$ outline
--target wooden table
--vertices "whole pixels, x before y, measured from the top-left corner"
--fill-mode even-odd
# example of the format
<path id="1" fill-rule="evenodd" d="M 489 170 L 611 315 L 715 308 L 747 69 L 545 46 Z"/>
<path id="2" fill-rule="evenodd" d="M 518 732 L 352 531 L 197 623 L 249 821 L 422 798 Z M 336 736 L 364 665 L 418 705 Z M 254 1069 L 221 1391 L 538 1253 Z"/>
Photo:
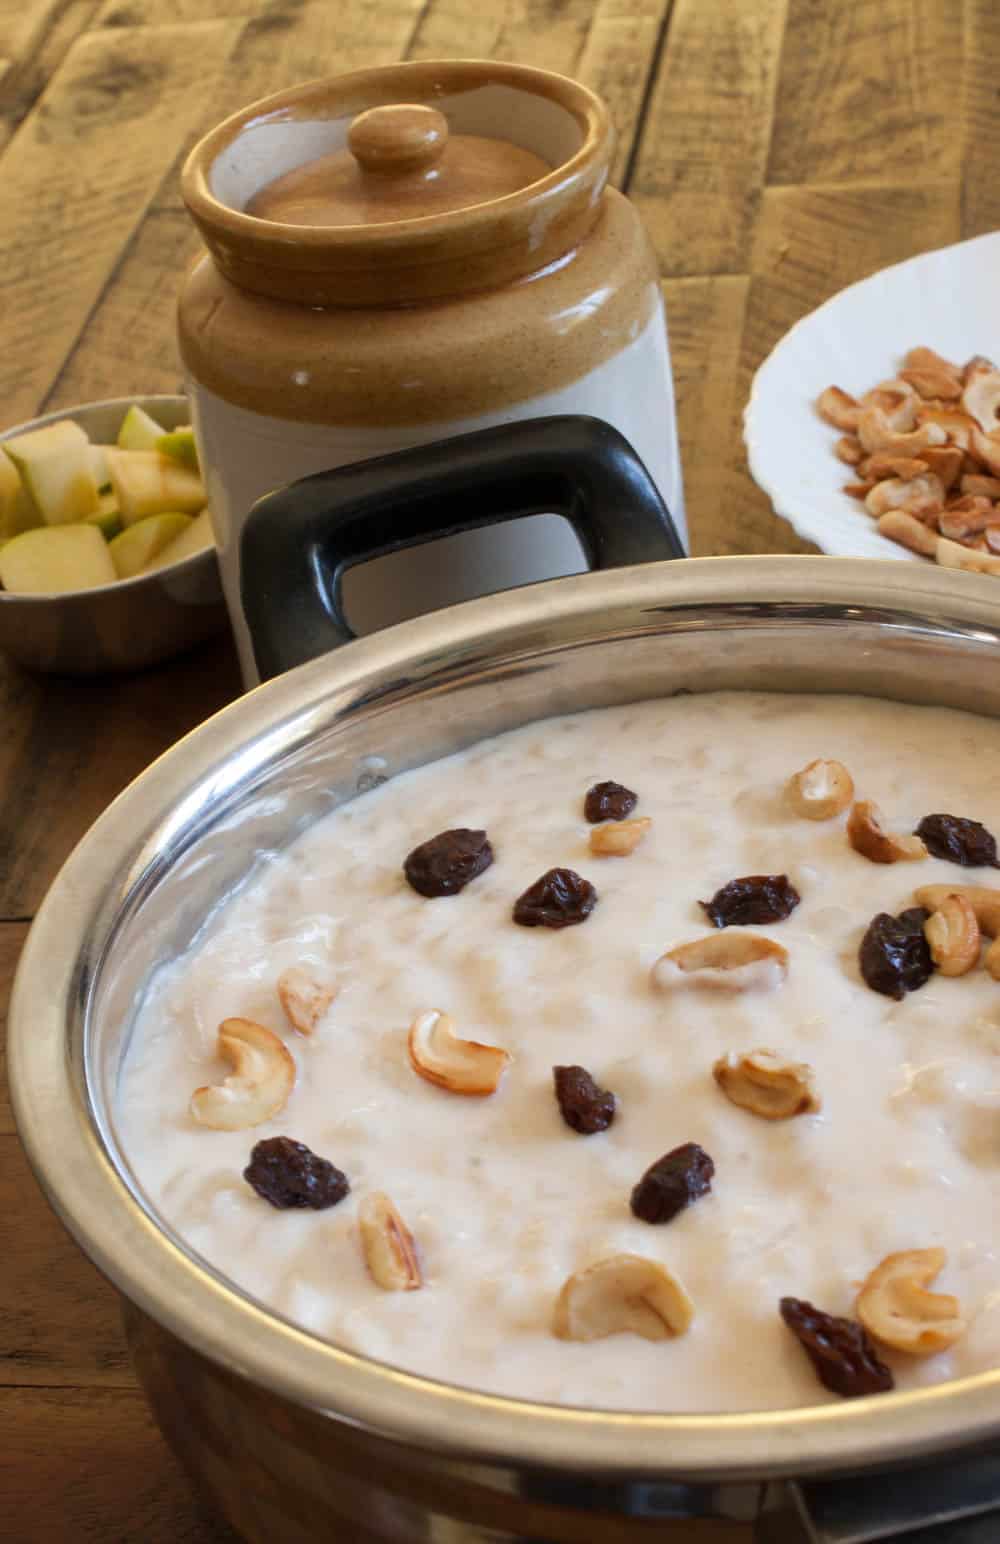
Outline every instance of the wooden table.
<path id="1" fill-rule="evenodd" d="M 88 399 L 177 388 L 173 312 L 178 276 L 198 242 L 179 200 L 178 167 L 195 138 L 226 113 L 295 80 L 406 58 L 495 55 L 576 75 L 608 98 L 621 134 L 615 176 L 642 210 L 659 254 L 670 323 L 692 541 L 695 553 L 803 550 L 746 475 L 739 422 L 753 371 L 788 326 L 834 291 L 888 263 L 1000 225 L 1000 188 L 995 147 L 1000 128 L 1000 9 L 995 0 L 598 0 L 169 0 L 0 0 L 0 401 L 5 424 Z M 12 1544 L 121 1541 L 126 1544 L 208 1544 L 231 1536 L 198 1509 L 146 1413 L 127 1363 L 113 1295 L 52 1219 L 28 1174 L 0 1091 L 0 1534 Z M 111 798 L 160 751 L 239 691 L 234 655 L 227 641 L 135 678 L 87 683 L 34 679 L 0 662 L 0 1015 L 26 927 L 65 855 Z"/>

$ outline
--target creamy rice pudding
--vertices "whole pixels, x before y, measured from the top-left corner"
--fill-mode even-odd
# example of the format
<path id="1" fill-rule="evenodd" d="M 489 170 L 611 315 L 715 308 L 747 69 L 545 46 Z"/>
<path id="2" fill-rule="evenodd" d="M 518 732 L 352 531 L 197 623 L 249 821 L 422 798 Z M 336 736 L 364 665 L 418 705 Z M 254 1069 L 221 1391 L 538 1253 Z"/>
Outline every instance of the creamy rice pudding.
<path id="1" fill-rule="evenodd" d="M 923 1358 L 878 1348 L 902 1389 L 1000 1365 L 1000 1287 L 995 1198 L 1000 1168 L 1000 984 L 982 964 L 955 978 L 940 971 L 899 1001 L 870 989 L 859 974 L 859 944 L 874 914 L 904 912 L 921 885 L 991 885 L 1000 875 L 933 857 L 874 863 L 848 843 L 848 809 L 824 822 L 801 818 L 786 791 L 790 776 L 817 757 L 838 759 L 852 774 L 856 800 L 875 800 L 891 833 L 911 833 L 925 815 L 945 810 L 1000 829 L 1000 722 L 864 699 L 725 693 L 631 705 L 540 722 L 393 780 L 325 818 L 282 855 L 262 863 L 185 956 L 158 972 L 142 1005 L 121 1080 L 117 1119 L 123 1148 L 153 1205 L 191 1247 L 259 1300 L 333 1343 L 435 1378 L 502 1394 L 603 1407 L 674 1411 L 743 1410 L 832 1401 L 777 1309 L 786 1295 L 853 1318 L 858 1287 L 891 1252 L 945 1248 L 948 1261 L 930 1290 L 956 1295 L 968 1327 L 951 1348 Z M 581 1343 L 553 1333 L 556 1304 L 568 1276 L 619 1253 L 659 1262 L 682 1284 L 694 1312 L 685 1333 L 653 1342 L 629 1332 Z M 239 1016 L 275 1033 L 295 1063 L 296 1084 L 281 1112 L 249 1130 L 212 1130 L 191 1115 L 191 1095 L 232 1072 L 216 1052 L 219 1023 Z M 304 1143 L 347 1175 L 351 1191 L 328 1210 L 275 1210 L 242 1177 L 255 1143 L 280 1134 Z M 496 1093 L 465 1097 L 416 1074 L 408 1042 L 412 1024 L 435 1010 L 448 1015 L 457 1037 L 501 1047 Z M 745 990 L 708 990 L 660 957 L 686 942 L 751 935 L 787 951 L 787 970 L 759 972 Z M 425 899 L 404 878 L 403 861 L 420 843 L 449 828 L 485 829 L 495 858 L 457 894 Z M 765 1047 L 808 1071 L 809 1092 L 790 1119 L 765 1119 L 734 1100 L 715 1066 Z M 655 1159 L 689 1142 L 711 1156 L 711 1185 L 667 1223 L 646 1222 L 629 1207 L 634 1188 Z M 384 1291 L 365 1264 L 358 1213 L 384 1191 L 414 1236 L 421 1289 Z M 801 900 L 783 921 L 715 932 L 699 902 L 745 875 L 785 875 Z M 571 868 L 597 889 L 586 920 L 559 930 L 515 925 L 512 905 L 552 867 Z M 639 796 L 631 820 L 649 820 L 624 856 L 593 854 L 583 798 L 600 779 L 617 780 Z M 584 1135 L 561 1117 L 552 1068 L 579 1065 L 617 1099 L 611 1124 Z M 317 1003 L 314 1034 L 296 1034 L 278 1000 L 277 979 L 292 966 L 337 995 Z"/>

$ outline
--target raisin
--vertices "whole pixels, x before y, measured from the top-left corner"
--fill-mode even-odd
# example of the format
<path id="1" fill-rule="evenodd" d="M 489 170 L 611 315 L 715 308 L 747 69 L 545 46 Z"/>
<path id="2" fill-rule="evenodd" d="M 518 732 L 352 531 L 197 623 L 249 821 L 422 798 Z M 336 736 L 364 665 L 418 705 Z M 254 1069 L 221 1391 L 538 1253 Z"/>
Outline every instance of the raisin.
<path id="1" fill-rule="evenodd" d="M 820 1382 L 829 1390 L 848 1398 L 889 1391 L 894 1387 L 893 1373 L 880 1361 L 873 1345 L 862 1325 L 849 1319 L 831 1316 L 805 1301 L 790 1297 L 780 1299 L 780 1312 L 783 1320 L 796 1336 L 811 1360 Z"/>
<path id="2" fill-rule="evenodd" d="M 471 881 L 487 869 L 495 858 L 485 831 L 458 828 L 439 833 L 410 852 L 403 865 L 405 877 L 412 888 L 423 896 L 432 898 L 457 894 Z"/>
<path id="3" fill-rule="evenodd" d="M 329 1161 L 316 1155 L 304 1144 L 283 1136 L 258 1141 L 252 1149 L 250 1162 L 244 1171 L 244 1178 L 261 1197 L 278 1209 L 307 1208 L 318 1210 L 334 1206 L 348 1194 L 350 1188 L 348 1178 Z"/>
<path id="4" fill-rule="evenodd" d="M 577 1065 L 553 1067 L 555 1094 L 564 1121 L 572 1129 L 581 1134 L 591 1134 L 606 1130 L 615 1117 L 616 1097 L 611 1091 L 600 1088 L 586 1069 Z"/>
<path id="5" fill-rule="evenodd" d="M 921 838 L 932 855 L 966 867 L 999 867 L 995 837 L 981 824 L 974 820 L 941 813 L 925 816 L 916 828 L 916 834 Z"/>
<path id="6" fill-rule="evenodd" d="M 569 868 L 553 868 L 546 872 L 516 900 L 512 913 L 514 922 L 527 927 L 542 926 L 558 929 L 583 922 L 593 909 L 597 901 L 597 892 L 591 883 Z"/>
<path id="7" fill-rule="evenodd" d="M 785 875 L 756 875 L 733 879 L 717 891 L 709 902 L 699 902 L 713 925 L 720 929 L 728 926 L 777 922 L 786 919 L 800 902 L 800 896 Z"/>
<path id="8" fill-rule="evenodd" d="M 618 821 L 627 818 L 637 805 L 638 797 L 634 792 L 614 781 L 606 781 L 593 785 L 588 791 L 585 798 L 584 813 L 587 821 L 594 824 L 610 820 Z"/>
<path id="9" fill-rule="evenodd" d="M 896 918 L 887 913 L 878 913 L 868 926 L 860 945 L 859 962 L 862 977 L 871 989 L 900 1001 L 906 993 L 922 987 L 932 974 L 934 966 L 929 946 L 923 932 L 923 924 L 929 914 L 921 907 L 907 909 Z"/>
<path id="10" fill-rule="evenodd" d="M 631 1209 L 635 1216 L 650 1223 L 666 1223 L 701 1196 L 710 1191 L 715 1168 L 712 1158 L 697 1143 L 686 1143 L 670 1151 L 651 1165 L 633 1189 L 630 1200 Z"/>

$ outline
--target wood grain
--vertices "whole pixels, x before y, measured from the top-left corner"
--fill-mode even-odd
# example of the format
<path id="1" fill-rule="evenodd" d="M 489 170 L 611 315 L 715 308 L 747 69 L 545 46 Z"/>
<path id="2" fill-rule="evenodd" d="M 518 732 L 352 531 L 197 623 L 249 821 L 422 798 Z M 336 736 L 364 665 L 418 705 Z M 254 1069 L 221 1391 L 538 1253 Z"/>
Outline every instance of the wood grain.
<path id="1" fill-rule="evenodd" d="M 650 229 L 664 277 L 745 272 L 770 138 L 786 0 L 675 0 L 666 47 L 654 86 L 628 190 Z"/>
<path id="2" fill-rule="evenodd" d="M 178 133 L 203 109 L 208 92 L 234 41 L 233 22 L 209 22 L 144 30 L 90 32 L 79 39 L 3 157 L 6 216 L 0 228 L 0 271 L 3 275 L 5 337 L 0 359 L 0 393 L 7 421 L 17 422 L 34 415 L 144 212 L 175 153 Z"/>
<path id="3" fill-rule="evenodd" d="M 12 1544 L 198 1544 L 236 1544 L 235 1535 L 201 1508 L 155 1427 L 140 1394 L 134 1390 L 36 1390 L 0 1388 L 0 1494 L 3 1498 L 4 1536 Z"/>
<path id="4" fill-rule="evenodd" d="M 0 787 L 8 791 L 0 810 L 0 920 L 31 917 L 68 853 L 113 797 L 163 750 L 241 690 L 233 647 L 228 638 L 185 656 L 182 660 L 139 675 L 105 679 L 62 680 L 31 677 L 9 664 L 0 663 L 0 720 L 11 727 L 0 739 Z"/>
<path id="5" fill-rule="evenodd" d="M 0 923 L 0 1138 L 15 1131 L 10 1103 L 6 1073 L 6 1032 L 9 997 L 21 948 L 28 931 L 27 923 Z"/>

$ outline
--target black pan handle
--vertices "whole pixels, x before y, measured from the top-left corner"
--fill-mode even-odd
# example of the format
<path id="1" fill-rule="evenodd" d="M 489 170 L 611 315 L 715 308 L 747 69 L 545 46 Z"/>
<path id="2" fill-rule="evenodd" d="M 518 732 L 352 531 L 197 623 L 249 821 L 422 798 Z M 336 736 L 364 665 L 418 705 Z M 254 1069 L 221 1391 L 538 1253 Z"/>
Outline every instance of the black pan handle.
<path id="1" fill-rule="evenodd" d="M 626 439 L 606 422 L 579 415 L 519 421 L 309 476 L 258 501 L 249 514 L 241 542 L 241 598 L 262 680 L 353 639 L 342 609 L 341 582 L 345 569 L 369 559 L 449 535 L 548 511 L 563 515 L 577 531 L 589 568 L 602 569 L 685 556 L 669 514 L 649 474 Z"/>

